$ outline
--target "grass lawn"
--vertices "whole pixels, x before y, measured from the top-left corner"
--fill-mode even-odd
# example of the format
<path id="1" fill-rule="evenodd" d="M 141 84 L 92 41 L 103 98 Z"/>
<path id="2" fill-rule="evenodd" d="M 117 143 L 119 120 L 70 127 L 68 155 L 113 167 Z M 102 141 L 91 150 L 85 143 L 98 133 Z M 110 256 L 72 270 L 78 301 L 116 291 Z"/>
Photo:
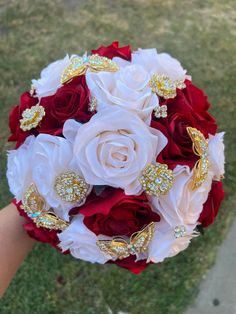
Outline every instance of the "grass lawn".
<path id="1" fill-rule="evenodd" d="M 38 244 L 22 265 L 0 305 L 0 314 L 42 314 L 72 313 L 95 314 L 126 312 L 130 314 L 161 314 L 182 313 L 197 293 L 198 285 L 205 272 L 214 262 L 217 247 L 224 237 L 235 214 L 236 200 L 235 195 L 236 183 L 235 179 L 236 157 L 236 88 L 235 62 L 236 46 L 236 33 L 235 29 L 236 9 L 236 0 L 164 0 L 63 0 L 41 0 L 37 1 L 23 0 L 0 0 L 0 70 L 1 74 L 0 89 L 0 179 L 0 206 L 6 205 L 11 200 L 5 178 L 6 158 L 6 150 L 13 146 L 5 141 L 8 135 L 7 118 L 10 107 L 18 102 L 19 94 L 30 87 L 30 79 L 38 77 L 40 70 L 51 61 L 62 57 L 67 53 L 82 53 L 103 44 L 108 44 L 114 40 L 118 40 L 123 44 L 131 43 L 134 49 L 141 47 L 155 47 L 160 51 L 167 51 L 180 60 L 191 75 L 194 83 L 206 91 L 213 106 L 211 110 L 218 120 L 220 130 L 226 130 L 227 173 L 225 181 L 226 199 L 215 224 L 206 231 L 204 236 L 194 240 L 188 250 L 160 265 L 153 265 L 137 277 L 127 271 L 114 266 L 99 266 L 77 261 L 69 256 L 63 256 L 50 247 Z"/>

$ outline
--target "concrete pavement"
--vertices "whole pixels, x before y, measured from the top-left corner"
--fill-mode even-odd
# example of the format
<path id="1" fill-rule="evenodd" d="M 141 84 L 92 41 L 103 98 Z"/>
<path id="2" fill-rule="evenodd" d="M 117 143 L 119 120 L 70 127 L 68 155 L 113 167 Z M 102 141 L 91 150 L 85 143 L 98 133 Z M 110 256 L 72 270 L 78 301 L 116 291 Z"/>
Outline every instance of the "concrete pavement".
<path id="1" fill-rule="evenodd" d="M 217 255 L 216 262 L 212 269 L 207 273 L 205 278 L 201 284 L 199 288 L 199 294 L 196 299 L 193 305 L 189 308 L 185 314 L 236 314 L 236 221 L 235 221 L 222 245 L 220 247 Z"/>

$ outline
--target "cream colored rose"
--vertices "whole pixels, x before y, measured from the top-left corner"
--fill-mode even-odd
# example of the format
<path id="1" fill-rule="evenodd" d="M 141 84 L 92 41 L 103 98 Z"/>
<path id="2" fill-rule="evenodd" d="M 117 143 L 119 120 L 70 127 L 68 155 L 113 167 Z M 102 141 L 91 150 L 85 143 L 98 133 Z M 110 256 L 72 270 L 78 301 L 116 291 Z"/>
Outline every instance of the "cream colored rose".
<path id="1" fill-rule="evenodd" d="M 153 109 L 159 105 L 159 101 L 157 96 L 153 94 L 149 86 L 150 74 L 140 65 L 135 65 L 128 61 L 123 60 L 119 58 L 114 58 L 115 62 L 120 66 L 120 70 L 114 73 L 104 72 L 100 72 L 96 73 L 87 71 L 86 76 L 86 80 L 92 96 L 96 97 L 98 105 L 97 106 L 97 111 L 103 110 L 105 108 L 110 108 L 110 110 L 117 106 L 130 111 L 139 115 L 140 118 L 149 124 Z"/>
<path id="2" fill-rule="evenodd" d="M 52 207 L 56 214 L 62 219 L 69 220 L 69 210 L 74 207 L 83 204 L 78 202 L 68 202 L 61 198 L 55 189 L 55 181 L 57 177 L 66 172 L 73 172 L 82 177 L 79 169 L 73 165 L 73 151 L 71 143 L 64 138 L 45 134 L 41 134 L 36 137 L 32 136 L 28 137 L 23 145 L 16 150 L 10 151 L 8 155 L 8 163 L 7 176 L 10 190 L 16 198 L 18 202 L 23 199 L 24 193 L 31 183 L 35 184 L 39 192 L 44 198 L 46 202 L 47 208 Z M 88 191 L 88 194 L 91 190 L 91 186 Z"/>
<path id="3" fill-rule="evenodd" d="M 167 143 L 166 137 L 158 130 L 148 127 L 138 116 L 118 108 L 113 110 L 107 110 L 99 111 L 89 122 L 82 125 L 73 120 L 66 121 L 63 132 L 65 137 L 73 142 L 73 151 L 75 160 L 87 183 L 94 185 L 107 185 L 124 189 L 127 195 L 137 194 L 141 192 L 141 186 L 139 179 L 141 172 L 148 163 L 155 161 L 158 154 L 160 153 Z"/>
<path id="4" fill-rule="evenodd" d="M 93 263 L 97 262 L 98 263 L 104 264 L 108 259 L 101 251 L 98 247 L 96 243 L 98 239 L 97 236 L 84 225 L 83 221 L 84 215 L 76 215 L 72 220 L 69 226 L 62 232 L 57 235 L 60 241 L 59 246 L 63 251 L 70 250 L 71 255 L 78 259 L 81 259 Z"/>
<path id="5" fill-rule="evenodd" d="M 65 59 L 58 60 L 49 64 L 48 66 L 41 71 L 40 78 L 36 80 L 37 79 L 32 79 L 32 83 L 36 90 L 36 95 L 39 99 L 40 98 L 48 96 L 53 95 L 61 85 L 60 78 L 61 80 L 61 75 L 63 71 L 70 63 L 70 58 L 67 54 L 64 58 Z"/>
<path id="6" fill-rule="evenodd" d="M 179 61 L 166 53 L 157 53 L 157 49 L 139 49 L 132 53 L 132 63 L 142 66 L 150 75 L 156 73 L 154 74 L 166 75 L 173 80 L 180 80 L 191 79 L 191 77 L 185 74 L 188 72 L 184 69 Z"/>
<path id="7" fill-rule="evenodd" d="M 192 238 L 192 234 L 194 230 L 194 226 L 186 226 L 186 236 L 177 238 L 175 236 L 174 229 L 162 216 L 160 222 L 155 222 L 155 229 L 154 234 L 149 246 L 147 254 L 147 262 L 151 262 L 158 263 L 164 261 L 166 258 L 171 257 L 176 255 L 187 248 Z"/>
<path id="8" fill-rule="evenodd" d="M 194 226 L 198 223 L 198 219 L 203 209 L 203 206 L 207 199 L 210 191 L 211 190 L 212 180 L 219 180 L 224 173 L 224 150 L 223 137 L 224 133 L 219 133 L 214 136 L 210 135 L 209 140 L 208 149 L 209 167 L 208 174 L 205 181 L 203 182 L 201 186 L 194 190 L 191 188 L 193 173 L 187 166 L 178 166 L 173 170 L 174 178 L 174 183 L 169 192 L 165 195 L 161 195 L 157 198 L 152 196 L 149 199 L 154 209 L 163 216 L 166 221 L 173 227 L 177 225 Z"/>

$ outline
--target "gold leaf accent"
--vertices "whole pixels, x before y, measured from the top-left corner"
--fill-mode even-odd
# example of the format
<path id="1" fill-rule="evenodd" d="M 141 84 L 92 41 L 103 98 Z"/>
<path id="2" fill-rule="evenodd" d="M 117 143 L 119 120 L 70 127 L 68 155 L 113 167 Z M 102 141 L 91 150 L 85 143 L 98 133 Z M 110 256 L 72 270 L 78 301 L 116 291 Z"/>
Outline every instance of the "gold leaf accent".
<path id="1" fill-rule="evenodd" d="M 151 87 L 152 92 L 166 99 L 173 98 L 175 98 L 177 94 L 176 95 L 176 90 L 177 88 L 182 89 L 184 89 L 186 86 L 183 80 L 173 80 L 166 75 L 162 74 L 162 75 L 157 74 L 153 74 L 149 82 L 149 86 Z"/>
<path id="2" fill-rule="evenodd" d="M 154 233 L 155 224 L 156 223 L 152 222 L 151 223 L 141 230 L 133 234 L 128 241 L 122 237 L 115 237 L 111 240 L 99 240 L 96 242 L 101 251 L 107 256 L 114 258 L 123 259 L 131 255 L 137 255 L 146 251 L 152 238 Z"/>
<path id="3" fill-rule="evenodd" d="M 35 185 L 32 183 L 26 190 L 24 194 L 24 198 L 23 199 L 21 208 L 25 211 L 28 216 L 33 220 L 37 227 L 43 227 L 52 230 L 64 230 L 69 224 L 65 221 L 59 218 L 54 212 L 48 211 L 47 211 L 45 207 L 46 203 L 44 199 L 39 193 Z"/>
<path id="4" fill-rule="evenodd" d="M 142 185 L 143 190 L 149 195 L 158 196 L 161 194 L 166 194 L 170 189 L 172 187 L 174 178 L 172 170 L 168 169 L 168 166 L 165 164 L 157 163 L 155 164 L 148 164 L 144 169 L 142 172 L 142 175 L 139 180 Z"/>
<path id="5" fill-rule="evenodd" d="M 196 155 L 200 157 L 199 159 L 196 163 L 193 170 L 193 174 L 192 189 L 194 190 L 202 185 L 202 183 L 206 180 L 208 173 L 209 166 L 208 151 L 208 142 L 200 131 L 195 128 L 189 127 L 187 127 L 187 131 L 193 143 L 193 150 Z"/>
<path id="6" fill-rule="evenodd" d="M 61 76 L 61 84 L 63 84 L 69 82 L 73 77 L 82 75 L 86 73 L 87 69 L 88 69 L 93 72 L 107 71 L 108 72 L 115 72 L 119 70 L 118 66 L 115 62 L 108 58 L 94 54 L 95 55 L 81 57 L 77 56 L 72 58 L 70 63 L 63 72 Z"/>
<path id="7" fill-rule="evenodd" d="M 22 119 L 20 119 L 20 127 L 23 131 L 27 131 L 37 127 L 45 115 L 45 112 L 44 107 L 40 106 L 39 103 L 37 105 L 33 106 L 30 108 L 24 110 L 22 114 Z"/>

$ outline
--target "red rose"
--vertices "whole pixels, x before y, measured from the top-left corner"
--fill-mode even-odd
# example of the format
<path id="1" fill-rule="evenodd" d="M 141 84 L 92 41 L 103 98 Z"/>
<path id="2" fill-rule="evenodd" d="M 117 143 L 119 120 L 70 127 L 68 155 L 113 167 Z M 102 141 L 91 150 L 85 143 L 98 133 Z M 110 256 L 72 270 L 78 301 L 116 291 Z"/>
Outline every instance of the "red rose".
<path id="1" fill-rule="evenodd" d="M 210 105 L 205 94 L 199 89 L 193 85 L 190 81 L 186 81 L 186 88 L 182 90 L 177 90 L 177 96 L 173 99 L 166 100 L 162 98 L 160 100 L 160 105 L 167 105 L 168 116 L 165 118 L 156 119 L 154 114 L 151 122 L 151 126 L 159 130 L 167 137 L 168 141 L 167 145 L 158 157 L 157 161 L 167 163 L 172 170 L 178 164 L 193 167 L 198 158 L 194 153 L 192 149 L 192 142 L 190 137 L 187 132 L 186 128 L 189 126 L 196 128 L 202 132 L 207 139 L 209 134 L 215 134 L 217 127 L 215 120 L 207 111 Z"/>
<path id="2" fill-rule="evenodd" d="M 119 47 L 119 42 L 115 41 L 117 42 L 113 42 L 111 45 L 107 46 L 102 46 L 95 50 L 92 50 L 92 54 L 99 54 L 100 56 L 104 56 L 111 59 L 114 57 L 119 57 L 129 61 L 131 60 L 131 47 L 129 46 Z"/>
<path id="3" fill-rule="evenodd" d="M 13 107 L 9 115 L 9 126 L 11 133 L 10 137 L 7 139 L 10 141 L 15 141 L 17 142 L 16 147 L 18 147 L 25 141 L 26 137 L 33 133 L 29 131 L 23 131 L 20 127 L 20 119 L 22 118 L 22 114 L 24 110 L 30 108 L 38 103 L 38 98 L 35 98 L 30 95 L 29 92 L 24 92 L 20 97 L 20 104 L 18 105 Z"/>
<path id="4" fill-rule="evenodd" d="M 130 271 L 135 274 L 138 274 L 145 270 L 151 263 L 147 263 L 146 260 L 143 260 L 135 261 L 137 257 L 132 255 L 122 260 L 110 261 L 106 263 L 113 264 L 115 264 L 120 267 L 124 268 Z"/>
<path id="5" fill-rule="evenodd" d="M 13 199 L 12 202 L 16 207 L 20 215 L 26 219 L 26 223 L 23 226 L 23 227 L 29 236 L 37 241 L 50 244 L 52 246 L 61 251 L 61 249 L 57 246 L 59 242 L 58 236 L 57 235 L 58 231 L 56 230 L 50 230 L 42 227 L 38 228 L 35 223 L 31 220 L 25 212 L 20 206 L 22 202 L 17 203 L 15 199 Z M 67 250 L 64 254 L 68 254 Z"/>
<path id="6" fill-rule="evenodd" d="M 10 141 L 16 141 L 16 148 L 18 148 L 25 140 L 29 135 L 33 135 L 37 136 L 40 133 L 45 133 L 55 135 L 60 135 L 62 129 L 61 125 L 51 114 L 51 108 L 52 96 L 46 97 L 41 99 L 40 105 L 44 107 L 45 115 L 42 120 L 39 124 L 39 126 L 28 131 L 23 131 L 20 127 L 20 119 L 22 118 L 22 114 L 24 110 L 30 108 L 38 103 L 38 98 L 32 97 L 28 92 L 24 92 L 20 98 L 20 104 L 14 107 L 11 111 L 9 117 L 9 127 L 11 131 L 11 136 L 7 139 Z"/>
<path id="7" fill-rule="evenodd" d="M 201 213 L 198 221 L 201 222 L 202 226 L 206 228 L 207 227 L 214 222 L 214 220 L 218 213 L 218 211 L 222 201 L 223 201 L 224 197 L 223 183 L 218 181 L 213 181 L 212 184 L 211 190 L 208 196 L 208 198 L 203 207 L 203 211 Z"/>
<path id="8" fill-rule="evenodd" d="M 87 122 L 91 118 L 92 114 L 89 110 L 89 90 L 86 83 L 85 76 L 80 76 L 73 79 L 72 81 L 58 89 L 55 95 L 53 96 L 51 104 L 51 114 L 56 120 L 60 122 L 61 126 L 63 126 L 64 122 L 68 119 L 74 118 L 82 122 Z"/>
<path id="9" fill-rule="evenodd" d="M 123 190 L 119 189 L 110 189 L 110 194 L 102 197 L 94 197 L 86 202 L 84 205 L 78 208 L 79 212 L 85 216 L 84 223 L 87 227 L 97 235 L 101 234 L 109 236 L 125 235 L 130 236 L 135 232 L 139 231 L 146 225 L 153 221 L 159 221 L 160 219 L 159 215 L 153 212 L 144 194 L 137 196 L 128 196 L 124 194 Z"/>

